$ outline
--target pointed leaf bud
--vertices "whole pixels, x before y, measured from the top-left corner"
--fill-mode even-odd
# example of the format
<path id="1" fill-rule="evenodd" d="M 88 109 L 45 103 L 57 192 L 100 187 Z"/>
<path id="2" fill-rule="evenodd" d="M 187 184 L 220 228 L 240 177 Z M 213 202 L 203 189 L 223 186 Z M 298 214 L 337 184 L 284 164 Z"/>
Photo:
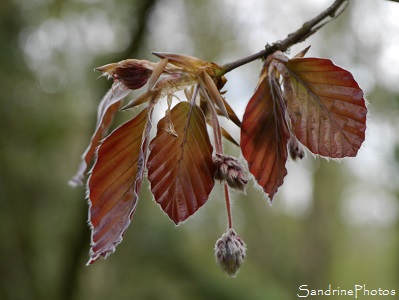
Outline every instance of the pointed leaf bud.
<path id="1" fill-rule="evenodd" d="M 150 77 L 155 66 L 155 64 L 151 62 L 145 60 L 127 59 L 117 63 L 113 63 L 105 65 L 101 67 L 96 68 L 95 70 L 103 73 L 110 76 L 116 80 L 120 81 L 125 86 L 130 89 L 138 89 L 145 85 Z"/>
<path id="2" fill-rule="evenodd" d="M 241 164 L 237 159 L 231 156 L 224 155 L 220 154 L 216 154 L 216 157 L 213 158 L 214 162 L 217 166 L 217 170 L 215 175 L 215 179 L 222 180 L 226 180 L 226 181 L 230 187 L 236 189 L 240 190 L 244 190 L 245 187 L 248 181 L 244 167 Z"/>
<path id="3" fill-rule="evenodd" d="M 215 257 L 216 261 L 220 267 L 227 275 L 231 277 L 235 277 L 244 261 L 246 256 L 246 246 L 244 242 L 240 237 L 236 235 L 234 229 L 230 228 L 224 233 L 220 239 L 218 239 L 215 245 Z"/>

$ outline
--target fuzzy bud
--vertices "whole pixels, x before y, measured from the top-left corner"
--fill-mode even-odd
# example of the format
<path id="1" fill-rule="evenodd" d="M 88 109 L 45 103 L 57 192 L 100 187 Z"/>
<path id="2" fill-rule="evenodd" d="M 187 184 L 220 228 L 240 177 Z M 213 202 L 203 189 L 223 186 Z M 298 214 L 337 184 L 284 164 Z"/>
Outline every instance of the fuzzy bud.
<path id="1" fill-rule="evenodd" d="M 235 277 L 239 269 L 243 263 L 245 259 L 246 255 L 246 246 L 242 239 L 235 233 L 234 229 L 230 228 L 224 233 L 220 239 L 218 239 L 215 245 L 215 257 L 216 261 L 220 267 L 227 275 L 231 277 Z"/>
<path id="2" fill-rule="evenodd" d="M 245 187 L 248 181 L 245 170 L 239 161 L 235 157 L 220 154 L 216 154 L 216 157 L 213 158 L 214 162 L 217 166 L 217 170 L 215 175 L 215 179 L 222 180 L 226 180 L 226 181 L 230 187 L 236 189 L 240 190 L 244 190 Z"/>
<path id="3" fill-rule="evenodd" d="M 304 158 L 305 154 L 303 147 L 299 143 L 296 137 L 292 136 L 291 136 L 288 143 L 288 148 L 290 155 L 293 160 L 296 160 L 297 158 L 301 159 Z"/>

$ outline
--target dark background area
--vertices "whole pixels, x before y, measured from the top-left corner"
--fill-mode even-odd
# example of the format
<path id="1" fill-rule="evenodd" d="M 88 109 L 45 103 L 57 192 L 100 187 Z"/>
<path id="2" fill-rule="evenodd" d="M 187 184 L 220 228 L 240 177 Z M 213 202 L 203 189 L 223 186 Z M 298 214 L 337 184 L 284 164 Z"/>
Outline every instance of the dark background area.
<path id="1" fill-rule="evenodd" d="M 150 51 L 176 52 L 223 64 L 259 51 L 266 44 L 280 40 L 327 7 L 332 1 L 307 1 L 298 7 L 298 1 L 206 1 L 152 0 L 148 1 L 64 0 L 2 0 L 0 7 L 0 239 L 0 300 L 53 299 L 221 299 L 294 299 L 300 285 L 306 284 L 315 289 L 326 289 L 330 285 L 351 290 L 356 283 L 372 289 L 399 289 L 398 199 L 399 195 L 399 134 L 399 55 L 399 4 L 387 1 L 353 0 L 343 15 L 306 41 L 290 50 L 292 55 L 311 44 L 308 56 L 328 57 L 353 73 L 368 98 L 370 111 L 366 140 L 357 157 L 343 160 L 339 163 L 307 155 L 303 161 L 289 164 L 289 173 L 272 206 L 250 182 L 245 194 L 233 194 L 234 227 L 248 246 L 247 260 L 236 279 L 227 278 L 218 268 L 213 257 L 214 243 L 226 229 L 226 217 L 222 189 L 217 184 L 207 204 L 185 223 L 176 227 L 153 201 L 145 180 L 134 218 L 115 254 L 86 268 L 90 238 L 87 222 L 87 203 L 83 188 L 71 188 L 67 184 L 79 165 L 80 156 L 87 145 L 95 125 L 97 104 L 112 83 L 91 70 L 95 67 L 128 58 L 157 60 Z M 240 118 L 255 86 L 261 66 L 260 62 L 254 62 L 228 74 L 227 97 Z M 226 142 L 227 152 L 239 156 L 239 150 Z M 121 114 L 117 120 L 121 122 L 131 115 Z M 232 134 L 238 139 L 238 131 L 231 127 Z M 161 109 L 167 109 L 163 101 Z"/>

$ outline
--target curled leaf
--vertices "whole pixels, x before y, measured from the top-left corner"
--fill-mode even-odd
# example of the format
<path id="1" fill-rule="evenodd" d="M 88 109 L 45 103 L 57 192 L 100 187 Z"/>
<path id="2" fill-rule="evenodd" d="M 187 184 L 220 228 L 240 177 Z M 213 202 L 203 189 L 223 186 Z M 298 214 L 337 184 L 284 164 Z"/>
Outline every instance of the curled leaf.
<path id="1" fill-rule="evenodd" d="M 94 157 L 95 151 L 98 146 L 100 141 L 105 137 L 108 132 L 108 130 L 112 123 L 115 114 L 120 108 L 122 104 L 122 101 L 132 90 L 124 88 L 119 82 L 115 82 L 110 90 L 106 94 L 100 103 L 98 107 L 97 120 L 97 124 L 95 130 L 88 147 L 83 154 L 81 159 L 81 163 L 75 176 L 70 180 L 69 184 L 73 186 L 83 185 L 84 178 L 90 164 L 90 163 Z"/>
<path id="2" fill-rule="evenodd" d="M 123 107 L 121 109 L 122 111 L 130 109 L 145 103 L 154 103 L 154 104 L 158 101 L 161 96 L 160 92 L 157 90 L 149 90 L 140 96 L 135 99 L 133 99 L 127 104 Z"/>
<path id="3" fill-rule="evenodd" d="M 164 71 L 168 63 L 168 60 L 166 59 L 161 59 L 161 61 L 157 63 L 156 67 L 155 67 L 151 76 L 148 81 L 148 84 L 147 91 L 151 90 L 154 86 L 161 75 Z"/>
<path id="4" fill-rule="evenodd" d="M 205 72 L 203 72 L 201 78 L 202 79 L 204 84 L 203 89 L 203 93 L 207 96 L 209 91 L 210 98 L 218 107 L 224 116 L 228 119 L 229 119 L 229 113 L 228 113 L 224 103 L 225 103 L 219 91 L 211 77 Z"/>
<path id="5" fill-rule="evenodd" d="M 150 77 L 154 68 L 156 64 L 145 60 L 129 59 L 114 63 L 108 64 L 104 66 L 96 68 L 95 70 L 103 73 L 110 76 L 119 81 L 129 89 L 138 89 L 145 85 Z"/>
<path id="6" fill-rule="evenodd" d="M 268 76 L 262 76 L 260 83 L 250 100 L 246 108 L 243 118 L 241 129 L 241 147 L 243 155 L 247 161 L 251 172 L 257 182 L 269 196 L 271 201 L 278 189 L 282 184 L 287 172 L 285 165 L 288 157 L 287 144 L 290 136 L 288 128 L 284 118 L 283 108 L 281 105 L 281 90 L 277 90 L 280 86 L 271 86 L 270 81 Z"/>
<path id="7" fill-rule="evenodd" d="M 195 57 L 179 54 L 170 53 L 158 52 L 151 52 L 155 55 L 162 59 L 166 59 L 172 64 L 183 69 L 196 72 L 201 72 L 201 70 L 206 69 L 210 69 L 217 65 L 216 64 L 206 61 L 204 61 Z"/>

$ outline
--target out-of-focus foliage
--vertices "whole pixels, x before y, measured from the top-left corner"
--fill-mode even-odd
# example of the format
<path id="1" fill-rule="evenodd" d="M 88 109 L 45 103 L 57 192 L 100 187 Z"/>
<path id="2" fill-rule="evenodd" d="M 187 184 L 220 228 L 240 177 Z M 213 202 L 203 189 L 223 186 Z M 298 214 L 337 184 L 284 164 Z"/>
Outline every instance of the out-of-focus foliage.
<path id="1" fill-rule="evenodd" d="M 313 159 L 310 155 L 299 163 L 289 164 L 285 184 L 271 208 L 257 190 L 248 185 L 247 194 L 233 195 L 235 228 L 248 244 L 247 260 L 236 279 L 228 279 L 215 265 L 212 249 L 216 240 L 226 229 L 222 191 L 217 187 L 206 205 L 190 220 L 177 228 L 167 217 L 159 218 L 159 208 L 150 197 L 148 182 L 144 181 L 138 211 L 116 255 L 89 267 L 84 266 L 88 258 L 89 244 L 86 204 L 83 190 L 70 188 L 67 183 L 78 167 L 79 156 L 86 146 L 95 122 L 97 104 L 111 84 L 92 72 L 93 67 L 128 58 L 151 59 L 150 50 L 183 53 L 222 64 L 262 49 L 265 43 L 281 39 L 329 5 L 330 1 L 308 1 L 300 7 L 293 1 L 183 1 L 173 0 L 157 1 L 53 0 L 4 0 L 0 6 L 0 135 L 2 139 L 0 152 L 0 299 L 247 299 L 293 299 L 301 283 L 317 288 L 327 288 L 329 283 L 352 289 L 354 284 L 365 284 L 371 288 L 395 289 L 399 280 L 398 217 L 399 174 L 398 167 L 399 74 L 397 20 L 399 5 L 388 1 L 354 0 L 342 16 L 307 41 L 305 46 L 312 44 L 309 55 L 328 57 L 352 72 L 369 99 L 371 115 L 364 145 L 356 158 L 345 160 L 340 164 Z M 240 118 L 256 84 L 261 62 L 243 67 L 228 74 L 227 97 Z M 293 54 L 304 48 L 302 44 L 292 50 Z M 226 149 L 237 156 L 238 148 Z"/>

